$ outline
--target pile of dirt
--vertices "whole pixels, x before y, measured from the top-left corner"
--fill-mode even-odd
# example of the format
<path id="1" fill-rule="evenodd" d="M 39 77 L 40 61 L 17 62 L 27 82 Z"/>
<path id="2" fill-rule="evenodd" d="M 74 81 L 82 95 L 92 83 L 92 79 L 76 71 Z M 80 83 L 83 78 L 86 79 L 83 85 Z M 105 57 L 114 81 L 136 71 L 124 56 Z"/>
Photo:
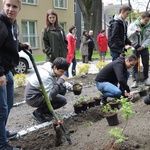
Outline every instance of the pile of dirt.
<path id="1" fill-rule="evenodd" d="M 150 111 L 149 105 L 145 105 L 143 102 L 143 96 L 141 99 L 134 103 L 132 107 L 134 112 L 134 116 L 129 120 L 125 131 L 124 132 L 126 137 L 125 142 L 119 144 L 115 144 L 111 136 L 110 138 L 109 132 L 111 128 L 114 128 L 114 126 L 109 126 L 106 120 L 103 116 L 103 114 L 101 110 L 101 106 L 97 106 L 93 107 L 82 113 L 64 120 L 64 126 L 67 132 L 69 132 L 72 143 L 70 146 L 68 143 L 63 133 L 61 140 L 61 145 L 56 147 L 56 133 L 52 125 L 36 131 L 26 135 L 17 140 L 13 140 L 8 143 L 18 147 L 22 147 L 23 150 L 65 150 L 63 149 L 70 150 L 137 150 L 135 149 L 142 150 L 149 150 L 150 144 L 149 139 L 150 131 L 149 129 L 150 123 L 149 119 Z M 21 106 L 13 108 L 9 118 L 7 127 L 11 130 L 19 130 L 25 128 L 30 127 L 37 124 L 32 118 L 31 114 L 34 109 L 25 104 Z M 56 111 L 56 112 L 62 114 L 60 115 L 65 115 L 73 111 L 73 104 L 75 103 L 76 99 L 82 96 L 88 99 L 90 95 L 94 97 L 98 96 L 98 92 L 94 84 L 93 79 L 96 75 L 87 75 L 91 78 L 85 77 L 87 78 L 78 78 L 70 79 L 71 82 L 81 82 L 86 85 L 80 96 L 75 96 L 72 92 L 68 92 L 66 95 L 68 102 L 66 106 Z M 118 115 L 119 119 L 119 123 L 117 127 L 123 128 L 127 122 L 122 118 L 120 111 Z M 15 94 L 15 99 L 22 99 L 22 96 L 17 97 Z M 21 93 L 24 95 L 24 92 Z"/>

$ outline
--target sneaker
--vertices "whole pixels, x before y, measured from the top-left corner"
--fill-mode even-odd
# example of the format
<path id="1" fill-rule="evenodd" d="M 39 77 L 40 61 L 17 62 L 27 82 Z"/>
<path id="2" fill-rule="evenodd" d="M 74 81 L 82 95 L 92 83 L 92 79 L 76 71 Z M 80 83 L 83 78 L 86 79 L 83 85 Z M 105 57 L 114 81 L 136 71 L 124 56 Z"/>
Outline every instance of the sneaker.
<path id="1" fill-rule="evenodd" d="M 150 80 L 149 82 L 148 77 L 145 81 L 144 79 L 144 83 L 146 86 L 150 86 Z"/>
<path id="2" fill-rule="evenodd" d="M 36 121 L 40 123 L 43 123 L 49 121 L 47 120 L 46 119 L 42 113 L 37 110 L 36 109 L 33 113 L 33 116 Z"/>
<path id="3" fill-rule="evenodd" d="M 135 88 L 138 87 L 137 83 L 138 82 L 134 81 L 131 87 L 131 88 Z"/>
<path id="4" fill-rule="evenodd" d="M 16 139 L 17 135 L 17 132 L 10 131 L 6 131 L 7 137 L 8 140 L 15 139 Z"/>
<path id="5" fill-rule="evenodd" d="M 48 121 L 54 120 L 53 119 L 53 115 L 51 114 L 43 114 L 44 118 Z"/>
<path id="6" fill-rule="evenodd" d="M 4 145 L 6 146 L 0 148 L 0 150 L 20 150 L 20 148 L 15 148 L 7 144 L 8 145 Z"/>

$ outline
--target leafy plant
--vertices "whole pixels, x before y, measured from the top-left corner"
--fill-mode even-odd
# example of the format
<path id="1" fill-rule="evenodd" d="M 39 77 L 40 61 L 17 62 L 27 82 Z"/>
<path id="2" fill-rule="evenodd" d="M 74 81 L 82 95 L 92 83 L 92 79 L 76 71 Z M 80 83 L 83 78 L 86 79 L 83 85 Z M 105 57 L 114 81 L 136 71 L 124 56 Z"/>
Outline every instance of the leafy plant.
<path id="1" fill-rule="evenodd" d="M 99 92 L 99 95 L 100 97 L 104 95 L 103 94 L 100 90 Z"/>
<path id="2" fill-rule="evenodd" d="M 26 82 L 26 75 L 22 73 L 18 74 L 15 74 L 14 77 L 14 87 L 16 88 L 17 87 L 24 86 Z"/>
<path id="3" fill-rule="evenodd" d="M 115 113 L 119 110 L 117 108 L 113 109 L 111 109 L 111 107 L 108 103 L 102 108 L 102 112 L 106 114 L 110 114 Z"/>
<path id="4" fill-rule="evenodd" d="M 107 65 L 107 63 L 105 62 L 97 62 L 96 65 L 97 69 L 100 71 L 103 67 Z"/>
<path id="5" fill-rule="evenodd" d="M 84 97 L 80 97 L 79 100 L 78 98 L 75 104 L 75 105 L 79 105 L 86 99 Z"/>
<path id="6" fill-rule="evenodd" d="M 88 74 L 88 69 L 89 71 L 90 65 L 88 64 L 84 64 L 76 66 L 78 67 L 78 75 L 82 75 L 80 76 L 87 74 Z"/>
<path id="7" fill-rule="evenodd" d="M 112 136 L 116 138 L 116 141 L 114 142 L 118 143 L 123 142 L 125 138 L 123 134 L 122 133 L 122 129 L 121 129 L 117 127 L 115 127 L 115 128 L 110 130 L 109 132 L 110 136 Z"/>
<path id="8" fill-rule="evenodd" d="M 122 105 L 121 110 L 123 114 L 122 115 L 123 118 L 126 119 L 126 123 L 123 129 L 117 128 L 119 127 L 110 130 L 109 134 L 115 138 L 117 140 L 115 141 L 116 143 L 123 142 L 125 137 L 123 133 L 124 133 L 126 127 L 128 122 L 128 119 L 134 114 L 131 108 L 132 102 L 130 101 L 128 101 L 128 99 L 123 97 L 123 96 L 119 99 L 121 100 L 118 100 L 121 104 Z"/>

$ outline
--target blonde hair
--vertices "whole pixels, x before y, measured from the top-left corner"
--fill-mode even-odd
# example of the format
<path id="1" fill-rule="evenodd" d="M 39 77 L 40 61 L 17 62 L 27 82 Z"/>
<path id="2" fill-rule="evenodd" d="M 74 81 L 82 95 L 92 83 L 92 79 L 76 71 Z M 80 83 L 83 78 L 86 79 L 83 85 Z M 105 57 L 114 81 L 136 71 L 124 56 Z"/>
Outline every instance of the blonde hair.
<path id="1" fill-rule="evenodd" d="M 17 0 L 20 8 L 21 8 L 21 0 Z M 6 1 L 7 0 L 2 0 L 3 5 Z"/>

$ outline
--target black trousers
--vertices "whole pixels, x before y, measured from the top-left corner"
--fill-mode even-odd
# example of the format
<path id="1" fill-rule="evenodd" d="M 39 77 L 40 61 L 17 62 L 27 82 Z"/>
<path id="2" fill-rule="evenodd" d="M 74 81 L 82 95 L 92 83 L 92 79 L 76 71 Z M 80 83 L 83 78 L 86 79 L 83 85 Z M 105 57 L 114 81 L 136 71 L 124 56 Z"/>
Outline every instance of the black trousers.
<path id="1" fill-rule="evenodd" d="M 93 48 L 89 47 L 88 50 L 88 60 L 91 61 L 92 61 Z"/>
<path id="2" fill-rule="evenodd" d="M 138 58 L 140 55 L 141 59 L 143 66 L 143 74 L 145 79 L 149 78 L 148 77 L 149 67 L 149 53 L 148 48 L 146 48 L 140 51 L 134 50 L 133 49 L 133 54 L 135 54 Z M 136 81 L 135 77 L 135 73 L 139 72 L 138 71 L 138 62 L 133 68 L 132 73 L 132 77 L 133 81 Z"/>

